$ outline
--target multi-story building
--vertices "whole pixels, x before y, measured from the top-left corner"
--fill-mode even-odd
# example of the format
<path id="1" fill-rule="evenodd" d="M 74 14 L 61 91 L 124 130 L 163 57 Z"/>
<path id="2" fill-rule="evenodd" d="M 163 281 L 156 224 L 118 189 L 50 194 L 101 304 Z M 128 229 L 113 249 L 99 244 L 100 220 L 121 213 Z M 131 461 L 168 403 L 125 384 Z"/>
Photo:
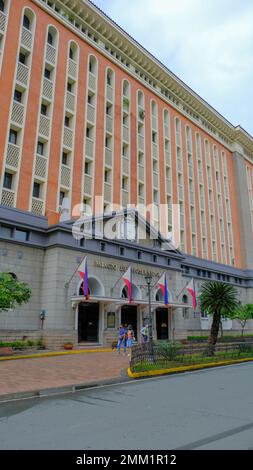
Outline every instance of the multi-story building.
<path id="1" fill-rule="evenodd" d="M 253 238 L 253 138 L 238 125 L 236 128 L 102 12 L 89 0 L 0 0 L 0 218 L 2 222 L 0 237 L 6 238 L 2 254 L 20 244 L 37 247 L 41 272 L 36 282 L 43 277 L 43 265 L 51 250 L 43 258 L 42 253 L 47 230 L 61 221 L 60 231 L 64 231 L 64 220 L 90 212 L 94 214 L 109 213 L 117 207 L 138 206 L 140 213 L 165 236 L 174 229 L 176 204 L 179 209 L 181 243 L 179 249 L 182 262 L 175 267 L 182 275 L 209 276 L 230 282 L 241 283 L 245 299 L 252 300 Z M 25 219 L 25 231 L 46 232 L 34 245 L 31 235 L 18 235 Z M 48 320 L 49 328 L 71 329 L 70 313 L 66 311 L 66 323 L 60 326 Z M 153 247 L 149 246 L 151 259 L 136 258 L 138 263 L 156 264 L 158 255 L 152 252 Z M 13 273 L 13 259 L 9 267 L 7 257 L 2 260 L 3 269 Z M 37 299 L 33 308 L 40 311 L 45 305 Z M 4 325 L 8 329 L 15 327 L 14 317 Z M 166 213 L 161 215 L 161 206 L 167 204 Z M 74 256 L 73 247 L 68 239 L 67 245 Z M 189 330 L 189 318 L 186 325 L 181 330 Z M 100 330 L 106 320 L 101 316 Z M 191 329 L 198 330 L 199 326 L 195 322 Z M 59 289 L 58 267 L 55 272 Z M 37 321 L 37 315 L 32 322 L 34 329 Z M 74 325 L 78 330 L 78 314 Z M 178 281 L 179 291 L 183 281 Z"/>

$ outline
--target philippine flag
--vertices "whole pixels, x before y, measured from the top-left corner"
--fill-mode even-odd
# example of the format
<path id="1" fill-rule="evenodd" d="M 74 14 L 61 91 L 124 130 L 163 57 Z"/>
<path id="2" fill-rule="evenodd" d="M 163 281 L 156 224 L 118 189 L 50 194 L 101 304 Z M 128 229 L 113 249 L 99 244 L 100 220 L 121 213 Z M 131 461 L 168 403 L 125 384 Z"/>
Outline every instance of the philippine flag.
<path id="1" fill-rule="evenodd" d="M 164 273 L 159 280 L 158 283 L 157 283 L 162 291 L 164 299 L 164 302 L 165 306 L 168 306 L 169 301 L 168 300 L 168 290 L 167 277 L 166 273 Z"/>
<path id="2" fill-rule="evenodd" d="M 124 274 L 123 274 L 122 278 L 124 282 L 128 289 L 128 291 L 129 303 L 131 304 L 133 300 L 132 293 L 132 269 L 130 266 Z"/>
<path id="3" fill-rule="evenodd" d="M 88 268 L 87 257 L 85 257 L 80 266 L 78 271 L 83 281 L 83 287 L 82 285 L 84 295 L 87 301 L 89 299 L 89 295 L 88 278 Z"/>
<path id="4" fill-rule="evenodd" d="M 197 298 L 196 294 L 195 283 L 193 279 L 191 279 L 191 281 L 187 284 L 186 289 L 192 297 L 192 301 L 193 309 L 196 310 L 197 304 Z"/>

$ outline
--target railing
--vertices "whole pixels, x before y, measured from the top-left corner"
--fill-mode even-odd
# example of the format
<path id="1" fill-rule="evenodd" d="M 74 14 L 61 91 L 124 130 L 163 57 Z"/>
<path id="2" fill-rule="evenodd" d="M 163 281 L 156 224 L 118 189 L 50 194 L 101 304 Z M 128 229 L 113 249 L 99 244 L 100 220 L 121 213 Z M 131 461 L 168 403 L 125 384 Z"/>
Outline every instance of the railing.
<path id="1" fill-rule="evenodd" d="M 21 41 L 21 45 L 27 49 L 30 50 L 32 46 L 32 32 L 24 27 L 22 28 Z"/>
<path id="2" fill-rule="evenodd" d="M 215 347 L 215 351 L 213 355 L 209 357 L 208 343 L 200 344 L 191 344 L 184 347 L 181 344 L 168 341 L 160 341 L 152 344 L 148 343 L 138 344 L 133 346 L 131 352 L 130 368 L 133 372 L 138 371 L 153 370 L 161 368 L 172 368 L 185 365 L 193 364 L 202 364 L 210 362 L 218 362 L 225 359 L 233 359 L 253 357 L 253 342 L 251 341 L 246 342 L 242 341 L 238 342 L 221 343 L 217 343 Z"/>
<path id="3" fill-rule="evenodd" d="M 48 62 L 50 64 L 55 65 L 56 61 L 56 48 L 49 44 L 47 44 L 46 57 L 46 62 Z"/>
<path id="4" fill-rule="evenodd" d="M 29 68 L 25 65 L 20 62 L 19 61 L 17 71 L 17 75 L 16 80 L 21 84 L 25 86 L 27 86 L 28 82 Z"/>
<path id="5" fill-rule="evenodd" d="M 68 62 L 68 73 L 72 78 L 76 79 L 77 77 L 77 66 L 76 62 L 75 62 L 71 59 L 69 57 Z"/>
<path id="6" fill-rule="evenodd" d="M 52 100 L 53 94 L 53 82 L 50 80 L 44 77 L 43 82 L 43 88 L 42 95 L 49 100 Z"/>
<path id="7" fill-rule="evenodd" d="M 0 30 L 3 34 L 5 32 L 6 22 L 6 16 L 1 10 L 0 13 Z"/>

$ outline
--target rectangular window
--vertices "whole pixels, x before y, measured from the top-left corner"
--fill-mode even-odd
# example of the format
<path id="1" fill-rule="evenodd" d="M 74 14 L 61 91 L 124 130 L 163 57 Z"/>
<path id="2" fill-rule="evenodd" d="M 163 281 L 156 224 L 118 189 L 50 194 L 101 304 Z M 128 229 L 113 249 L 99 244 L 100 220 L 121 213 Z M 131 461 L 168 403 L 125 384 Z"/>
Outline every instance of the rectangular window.
<path id="1" fill-rule="evenodd" d="M 12 236 L 12 228 L 4 226 L 0 226 L 0 236 L 2 237 L 11 238 Z"/>
<path id="2" fill-rule="evenodd" d="M 38 198 L 40 198 L 40 184 L 36 182 L 34 182 L 33 191 L 33 197 Z"/>
<path id="3" fill-rule="evenodd" d="M 41 104 L 41 114 L 45 116 L 47 116 L 47 106 L 45 104 Z"/>
<path id="4" fill-rule="evenodd" d="M 142 253 L 143 252 L 139 251 L 137 252 L 137 256 L 139 260 L 142 259 Z"/>
<path id="5" fill-rule="evenodd" d="M 62 152 L 62 164 L 67 165 L 68 157 L 67 153 L 66 152 Z"/>
<path id="6" fill-rule="evenodd" d="M 19 62 L 25 65 L 26 63 L 26 58 L 25 54 L 24 54 L 20 52 L 19 55 Z"/>
<path id="7" fill-rule="evenodd" d="M 124 247 L 120 247 L 120 256 L 124 256 L 125 254 L 125 248 Z"/>
<path id="8" fill-rule="evenodd" d="M 69 81 L 67 84 L 67 90 L 68 92 L 72 92 L 72 85 Z"/>
<path id="9" fill-rule="evenodd" d="M 44 145 L 43 143 L 39 141 L 37 144 L 37 154 L 42 155 L 44 154 Z"/>
<path id="10" fill-rule="evenodd" d="M 103 242 L 100 243 L 100 248 L 102 252 L 105 252 L 106 250 L 106 244 Z"/>
<path id="11" fill-rule="evenodd" d="M 153 263 L 157 263 L 157 256 L 155 255 L 153 255 Z"/>
<path id="12" fill-rule="evenodd" d="M 15 238 L 21 241 L 27 241 L 29 237 L 29 232 L 23 230 L 17 229 L 15 231 Z"/>
<path id="13" fill-rule="evenodd" d="M 15 89 L 14 94 L 14 100 L 17 102 L 21 103 L 22 101 L 22 92 L 19 92 L 21 91 Z"/>
<path id="14" fill-rule="evenodd" d="M 9 142 L 15 145 L 17 144 L 17 138 L 18 134 L 17 131 L 16 131 L 12 129 L 11 129 L 9 133 Z"/>
<path id="15" fill-rule="evenodd" d="M 60 190 L 59 203 L 60 207 L 61 206 L 63 202 L 64 196 L 65 198 L 65 192 L 61 191 Z"/>
<path id="16" fill-rule="evenodd" d="M 65 116 L 65 120 L 64 123 L 65 121 L 65 126 L 68 127 L 70 127 L 70 118 L 67 116 Z"/>
<path id="17" fill-rule="evenodd" d="M 11 173 L 5 172 L 4 177 L 3 187 L 10 190 L 12 189 L 12 185 L 13 175 Z"/>
<path id="18" fill-rule="evenodd" d="M 44 70 L 44 77 L 50 80 L 51 74 L 50 70 L 46 68 Z"/>

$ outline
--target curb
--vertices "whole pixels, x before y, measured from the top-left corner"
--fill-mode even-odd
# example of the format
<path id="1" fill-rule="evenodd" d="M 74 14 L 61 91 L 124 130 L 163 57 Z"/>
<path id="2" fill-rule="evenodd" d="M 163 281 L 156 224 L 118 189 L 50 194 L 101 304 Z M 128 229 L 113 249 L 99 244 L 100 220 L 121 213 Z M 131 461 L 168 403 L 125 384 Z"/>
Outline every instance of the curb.
<path id="1" fill-rule="evenodd" d="M 36 358 L 47 357 L 51 357 L 68 355 L 83 354 L 87 354 L 103 352 L 112 352 L 113 350 L 108 348 L 105 348 L 101 349 L 94 349 L 78 350 L 64 351 L 52 352 L 44 353 L 32 354 L 22 355 L 12 356 L 0 357 L 0 362 L 2 361 L 6 361 L 24 359 Z"/>
<path id="2" fill-rule="evenodd" d="M 210 363 L 203 365 L 198 364 L 190 366 L 182 366 L 175 368 L 155 370 L 153 371 L 139 372 L 139 373 L 131 371 L 130 366 L 128 369 L 128 376 L 133 379 L 137 379 L 139 378 L 159 376 L 164 375 L 168 375 L 186 372 L 188 371 L 192 371 L 216 367 L 230 365 L 247 362 L 253 361 L 253 358 L 242 358 L 242 359 L 226 361 L 216 362 Z"/>
<path id="3" fill-rule="evenodd" d="M 91 382 L 87 382 L 56 387 L 30 391 L 19 392 L 0 395 L 0 405 L 7 402 L 20 400 L 22 399 L 45 398 L 47 397 L 73 393 L 92 388 L 97 388 L 108 385 L 112 385 L 122 383 L 130 380 L 126 370 L 122 370 L 120 376 L 108 379 L 99 380 Z"/>

